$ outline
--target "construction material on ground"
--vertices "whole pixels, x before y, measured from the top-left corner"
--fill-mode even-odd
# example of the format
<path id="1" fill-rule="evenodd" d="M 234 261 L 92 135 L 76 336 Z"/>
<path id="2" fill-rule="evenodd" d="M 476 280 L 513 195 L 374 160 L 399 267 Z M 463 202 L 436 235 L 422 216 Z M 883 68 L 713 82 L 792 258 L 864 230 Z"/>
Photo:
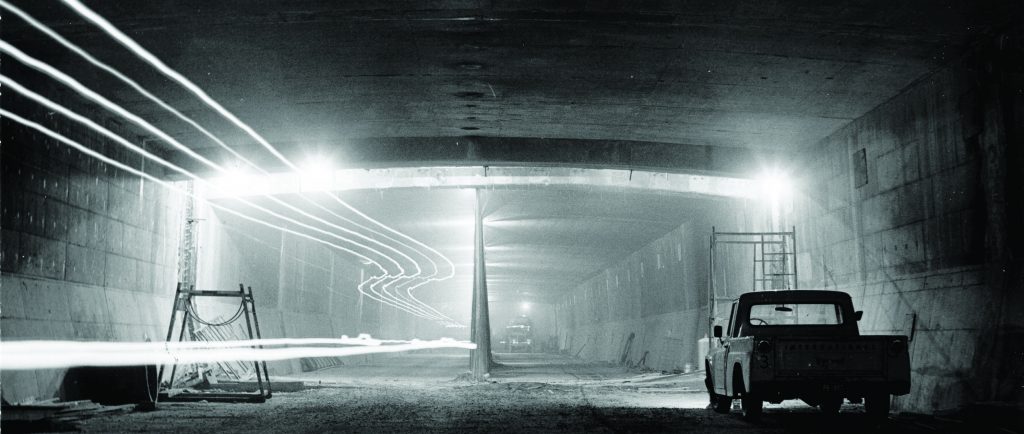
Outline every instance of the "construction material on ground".
<path id="1" fill-rule="evenodd" d="M 186 336 L 193 341 L 199 340 L 208 341 L 223 340 L 231 335 L 215 329 L 230 326 L 243 317 L 245 321 L 245 330 L 248 339 L 262 339 L 251 286 L 247 288 L 241 283 L 237 291 L 197 290 L 193 287 L 185 290 L 179 282 L 176 290 L 166 341 L 171 343 L 176 326 L 180 327 L 178 333 L 177 342 L 185 341 Z M 265 361 L 253 361 L 251 372 L 255 373 L 257 388 L 256 392 L 238 392 L 208 393 L 196 392 L 191 389 L 175 389 L 175 376 L 178 364 L 172 365 L 169 377 L 159 395 L 159 401 L 182 402 L 244 402 L 257 403 L 264 402 L 272 396 L 269 375 Z M 239 299 L 239 307 L 234 315 L 224 321 L 206 321 L 198 315 L 195 304 L 195 297 L 214 297 L 235 298 Z M 237 363 L 222 363 L 218 365 L 220 371 L 229 373 L 235 380 L 242 379 L 247 364 Z M 204 379 L 206 384 L 218 382 L 209 373 L 200 371 L 197 377 Z M 197 324 L 206 326 L 198 337 L 195 329 Z M 162 366 L 158 377 L 163 379 L 164 367 Z M 179 312 L 181 315 L 180 326 L 178 322 Z M 263 348 L 257 344 L 252 348 Z"/>

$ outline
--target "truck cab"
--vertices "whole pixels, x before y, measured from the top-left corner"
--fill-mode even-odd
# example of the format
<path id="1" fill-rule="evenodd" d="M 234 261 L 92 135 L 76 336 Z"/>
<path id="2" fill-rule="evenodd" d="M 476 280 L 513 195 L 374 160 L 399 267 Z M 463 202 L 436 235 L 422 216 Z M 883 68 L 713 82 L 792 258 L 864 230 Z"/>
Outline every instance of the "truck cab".
<path id="1" fill-rule="evenodd" d="M 714 326 L 713 335 L 719 344 L 709 352 L 706 361 L 706 384 L 712 407 L 721 412 L 728 412 L 733 399 L 740 399 L 745 417 L 752 418 L 759 416 L 764 402 L 778 403 L 788 399 L 800 399 L 829 413 L 837 413 L 845 398 L 855 403 L 865 403 L 867 412 L 874 417 L 883 417 L 889 413 L 890 396 L 909 393 L 909 357 L 906 336 L 861 336 L 857 325 L 863 312 L 855 311 L 850 297 L 846 292 L 810 290 L 785 290 L 744 293 L 732 303 L 728 324 Z"/>

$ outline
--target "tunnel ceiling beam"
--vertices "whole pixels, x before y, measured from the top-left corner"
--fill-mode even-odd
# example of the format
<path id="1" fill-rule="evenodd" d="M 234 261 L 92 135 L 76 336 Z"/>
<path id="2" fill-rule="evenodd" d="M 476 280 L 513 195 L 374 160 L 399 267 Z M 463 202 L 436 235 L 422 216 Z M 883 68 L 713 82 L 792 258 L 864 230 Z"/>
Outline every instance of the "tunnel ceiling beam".
<path id="1" fill-rule="evenodd" d="M 285 194 L 303 192 L 371 190 L 407 188 L 470 188 L 493 187 L 599 187 L 612 190 L 633 191 L 645 191 L 686 195 L 697 198 L 753 198 L 761 191 L 756 180 L 738 178 L 613 169 L 564 168 L 560 167 L 500 167 L 479 166 L 475 167 L 423 167 L 371 169 L 342 169 L 315 176 L 292 173 L 280 173 L 269 175 L 257 175 L 241 174 L 211 178 L 213 187 L 206 197 L 217 198 Z"/>
<path id="2" fill-rule="evenodd" d="M 484 137 L 410 137 L 400 138 L 352 139 L 333 144 L 295 143 L 275 144 L 279 151 L 293 161 L 300 162 L 314 158 L 331 160 L 337 167 L 362 168 L 437 166 L 558 166 L 627 169 L 663 172 L 745 177 L 761 169 L 765 162 L 784 161 L 790 157 L 782 151 L 758 151 L 742 148 L 643 141 Z M 235 147 L 236 151 L 268 171 L 277 172 L 287 169 L 262 149 L 255 145 Z M 181 167 L 204 176 L 210 174 L 210 170 L 182 153 L 171 153 L 170 160 Z M 232 164 L 232 157 L 222 148 L 206 148 L 196 151 L 214 162 Z"/>

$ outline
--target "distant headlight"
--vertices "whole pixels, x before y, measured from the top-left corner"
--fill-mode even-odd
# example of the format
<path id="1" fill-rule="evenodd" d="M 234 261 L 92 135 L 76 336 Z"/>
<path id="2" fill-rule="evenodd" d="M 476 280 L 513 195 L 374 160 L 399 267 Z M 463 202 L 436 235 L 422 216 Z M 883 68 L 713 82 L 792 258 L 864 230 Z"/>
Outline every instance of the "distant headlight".
<path id="1" fill-rule="evenodd" d="M 771 343 L 769 341 L 765 340 L 760 340 L 756 345 L 756 350 L 761 353 L 767 353 L 771 351 L 772 347 Z"/>

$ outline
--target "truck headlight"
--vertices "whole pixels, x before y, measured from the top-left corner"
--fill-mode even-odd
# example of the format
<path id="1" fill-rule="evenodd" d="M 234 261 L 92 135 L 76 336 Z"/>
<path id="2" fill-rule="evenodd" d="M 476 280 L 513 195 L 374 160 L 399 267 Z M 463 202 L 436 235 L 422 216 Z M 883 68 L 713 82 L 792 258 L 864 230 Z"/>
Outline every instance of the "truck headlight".
<path id="1" fill-rule="evenodd" d="M 771 343 L 767 340 L 760 340 L 756 345 L 756 350 L 761 353 L 767 353 L 771 351 L 772 347 Z"/>

